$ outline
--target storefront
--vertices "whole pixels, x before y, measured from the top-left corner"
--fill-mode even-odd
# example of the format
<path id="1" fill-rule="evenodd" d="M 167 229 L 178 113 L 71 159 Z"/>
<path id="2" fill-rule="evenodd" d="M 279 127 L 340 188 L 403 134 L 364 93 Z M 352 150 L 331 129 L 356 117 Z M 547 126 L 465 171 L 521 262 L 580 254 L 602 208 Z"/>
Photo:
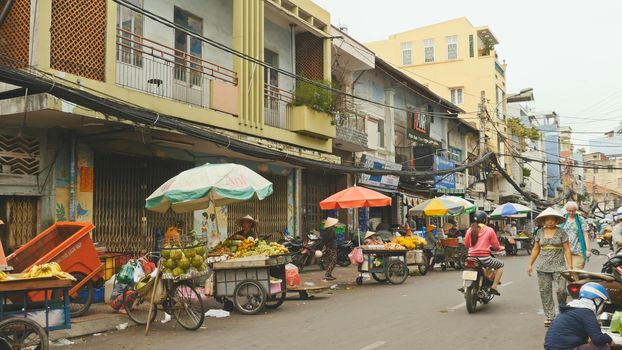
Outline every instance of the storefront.
<path id="1" fill-rule="evenodd" d="M 380 175 L 361 174 L 358 181 L 359 185 L 378 191 L 392 198 L 392 206 L 369 208 L 359 210 L 359 227 L 361 231 L 372 230 L 387 230 L 395 225 L 399 225 L 402 221 L 400 213 L 401 197 L 397 189 L 399 185 L 399 176 L 389 175 Z M 365 154 L 363 154 L 360 161 L 363 167 L 382 170 L 402 170 L 402 165 Z"/>

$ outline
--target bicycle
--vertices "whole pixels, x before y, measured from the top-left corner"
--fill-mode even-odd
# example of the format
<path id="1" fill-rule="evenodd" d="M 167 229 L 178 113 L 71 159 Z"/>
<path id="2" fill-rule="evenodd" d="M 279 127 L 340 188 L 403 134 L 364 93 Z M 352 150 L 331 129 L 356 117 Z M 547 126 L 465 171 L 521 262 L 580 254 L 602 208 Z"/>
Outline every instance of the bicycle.
<path id="1" fill-rule="evenodd" d="M 195 330 L 201 327 L 204 321 L 205 315 L 205 310 L 200 293 L 196 289 L 192 280 L 186 279 L 162 279 L 162 269 L 158 268 L 158 277 L 149 277 L 145 280 L 141 281 L 145 285 L 139 286 L 140 283 L 128 287 L 123 294 L 123 305 L 128 316 L 135 323 L 141 325 L 146 325 L 149 315 L 149 308 L 151 303 L 152 289 L 156 287 L 153 309 L 151 315 L 150 324 L 155 321 L 157 314 L 157 310 L 161 310 L 175 318 L 178 324 L 188 330 Z M 158 279 L 158 286 L 153 282 Z M 137 286 L 142 287 L 137 290 Z"/>

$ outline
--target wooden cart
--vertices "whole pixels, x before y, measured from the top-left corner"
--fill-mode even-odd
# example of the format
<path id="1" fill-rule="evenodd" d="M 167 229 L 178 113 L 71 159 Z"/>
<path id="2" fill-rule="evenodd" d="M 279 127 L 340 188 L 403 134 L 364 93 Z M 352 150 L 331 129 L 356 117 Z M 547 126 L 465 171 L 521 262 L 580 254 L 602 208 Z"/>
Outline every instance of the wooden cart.
<path id="1" fill-rule="evenodd" d="M 229 311 L 234 308 L 241 313 L 249 315 L 261 312 L 264 307 L 277 308 L 284 302 L 287 291 L 285 275 L 285 265 L 291 261 L 291 255 L 281 255 L 277 256 L 267 257 L 262 256 L 236 259 L 213 263 L 212 268 L 214 272 L 214 295 L 216 299 L 224 304 L 225 310 Z"/>

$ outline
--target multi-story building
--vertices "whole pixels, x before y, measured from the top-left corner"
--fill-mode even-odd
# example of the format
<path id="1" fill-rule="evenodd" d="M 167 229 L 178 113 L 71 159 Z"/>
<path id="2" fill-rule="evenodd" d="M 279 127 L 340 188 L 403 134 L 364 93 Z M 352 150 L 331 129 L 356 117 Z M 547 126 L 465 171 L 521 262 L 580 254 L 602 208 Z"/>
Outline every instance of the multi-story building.
<path id="1" fill-rule="evenodd" d="M 598 186 L 605 188 L 616 189 L 619 193 L 622 188 L 622 159 L 622 155 L 612 155 L 608 156 L 603 153 L 598 152 L 594 153 L 583 154 L 583 165 L 587 166 L 583 170 L 585 181 L 590 182 Z M 585 191 L 587 196 L 593 199 L 591 189 L 586 185 Z M 607 209 L 611 210 L 612 206 Z M 603 208 L 602 204 L 599 208 Z"/>
<path id="2" fill-rule="evenodd" d="M 569 193 L 569 197 L 576 200 L 578 192 L 578 180 L 575 173 L 575 166 L 576 164 L 574 156 L 574 149 L 572 139 L 572 128 L 568 126 L 560 127 L 560 161 L 562 165 L 561 168 L 561 184 L 565 192 Z"/>
<path id="3" fill-rule="evenodd" d="M 488 27 L 476 27 L 463 17 L 391 35 L 387 39 L 366 44 L 378 55 L 400 69 L 407 71 L 419 81 L 441 96 L 445 97 L 465 111 L 459 117 L 475 126 L 486 134 L 485 144 L 487 150 L 497 153 L 501 165 L 508 173 L 512 172 L 510 164 L 506 164 L 506 141 L 509 136 L 505 121 L 507 112 L 506 93 L 506 64 L 499 62 L 494 46 L 500 43 Z M 497 202 L 500 198 L 500 190 L 506 186 L 505 181 L 499 172 L 488 178 L 486 199 Z M 487 113 L 484 117 L 478 118 L 478 114 L 482 101 Z M 480 205 L 485 204 L 482 197 Z"/>
<path id="4" fill-rule="evenodd" d="M 601 218 L 609 216 L 616 212 L 618 207 L 622 206 L 622 192 L 617 187 L 611 186 L 602 186 L 594 183 L 586 179 L 585 184 L 585 189 L 591 199 L 587 201 L 591 206 L 593 212 L 596 216 Z"/>
<path id="5" fill-rule="evenodd" d="M 535 118 L 538 120 L 538 128 L 542 134 L 544 145 L 544 152 L 546 157 L 547 167 L 547 174 L 546 187 L 548 199 L 554 199 L 563 194 L 563 189 L 561 181 L 561 173 L 560 140 L 560 131 L 559 116 L 554 112 L 538 113 Z"/>
<path id="6" fill-rule="evenodd" d="M 295 75 L 318 81 L 331 81 L 331 37 L 330 14 L 309 0 L 269 0 L 265 1 L 219 0 L 198 1 L 129 0 L 118 3 L 111 0 L 78 1 L 66 0 L 39 1 L 15 0 L 0 29 L 0 53 L 5 71 L 12 67 L 36 74 L 27 77 L 50 83 L 51 88 L 45 90 L 4 85 L 0 111 L 0 151 L 3 171 L 0 175 L 0 213 L 8 224 L 9 247 L 22 244 L 51 222 L 65 220 L 93 221 L 97 227 L 93 237 L 112 250 L 152 249 L 158 233 L 177 220 L 184 220 L 186 228 L 209 234 L 215 242 L 235 227 L 235 218 L 249 213 L 258 219 L 261 232 L 299 232 L 303 226 L 319 225 L 318 215 L 301 215 L 301 203 L 314 201 L 335 189 L 337 177 L 318 179 L 311 166 L 303 170 L 289 162 L 253 156 L 232 143 L 221 145 L 206 140 L 205 135 L 241 142 L 250 150 L 259 149 L 298 158 L 338 164 L 340 158 L 332 154 L 335 131 L 333 115 L 310 108 L 308 101 L 297 100 Z M 274 192 L 268 199 L 225 207 L 191 214 L 157 214 L 144 210 L 144 200 L 157 186 L 181 171 L 206 162 L 236 162 L 250 166 L 273 182 Z M 57 87 L 73 88 L 82 99 L 60 99 Z M 157 116 L 149 123 L 138 116 Z M 164 118 L 173 118 L 172 124 L 163 125 Z M 193 135 L 184 132 L 182 127 L 194 130 Z M 110 108 L 98 108 L 107 103 Z"/>

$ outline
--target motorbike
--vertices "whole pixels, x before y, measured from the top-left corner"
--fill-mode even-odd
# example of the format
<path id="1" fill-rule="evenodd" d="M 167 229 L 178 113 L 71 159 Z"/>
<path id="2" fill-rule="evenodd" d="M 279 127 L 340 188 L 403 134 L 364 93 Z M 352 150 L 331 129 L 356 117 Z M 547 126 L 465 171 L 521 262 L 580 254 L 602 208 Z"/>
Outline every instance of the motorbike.
<path id="1" fill-rule="evenodd" d="M 600 273 L 578 270 L 571 270 L 562 272 L 561 275 L 568 281 L 567 290 L 570 296 L 576 299 L 579 295 L 580 288 L 586 283 L 591 282 L 595 282 L 605 287 L 609 294 L 611 302 L 604 307 L 606 312 L 622 311 L 622 250 L 618 250 L 617 252 L 608 254 L 608 259 L 603 265 Z"/>
<path id="2" fill-rule="evenodd" d="M 300 248 L 292 254 L 292 263 L 297 266 L 301 273 L 305 267 L 312 264 L 315 258 L 322 258 L 322 252 L 321 250 L 323 243 L 319 235 L 314 233 L 309 233 L 307 236 L 307 240 L 299 247 L 294 247 L 294 249 Z"/>
<path id="3" fill-rule="evenodd" d="M 495 274 L 493 269 L 485 267 L 477 257 L 470 256 L 465 259 L 465 266 L 462 273 L 463 287 L 459 290 L 464 293 L 465 300 L 468 313 L 472 313 L 476 312 L 477 303 L 488 304 L 495 296 L 491 291 L 491 289 Z"/>
<path id="4" fill-rule="evenodd" d="M 355 244 L 351 241 L 344 241 L 337 244 L 337 265 L 343 267 L 350 266 L 351 262 L 348 256 L 354 247 Z M 319 259 L 319 264 L 321 269 L 325 270 L 324 257 Z"/>

